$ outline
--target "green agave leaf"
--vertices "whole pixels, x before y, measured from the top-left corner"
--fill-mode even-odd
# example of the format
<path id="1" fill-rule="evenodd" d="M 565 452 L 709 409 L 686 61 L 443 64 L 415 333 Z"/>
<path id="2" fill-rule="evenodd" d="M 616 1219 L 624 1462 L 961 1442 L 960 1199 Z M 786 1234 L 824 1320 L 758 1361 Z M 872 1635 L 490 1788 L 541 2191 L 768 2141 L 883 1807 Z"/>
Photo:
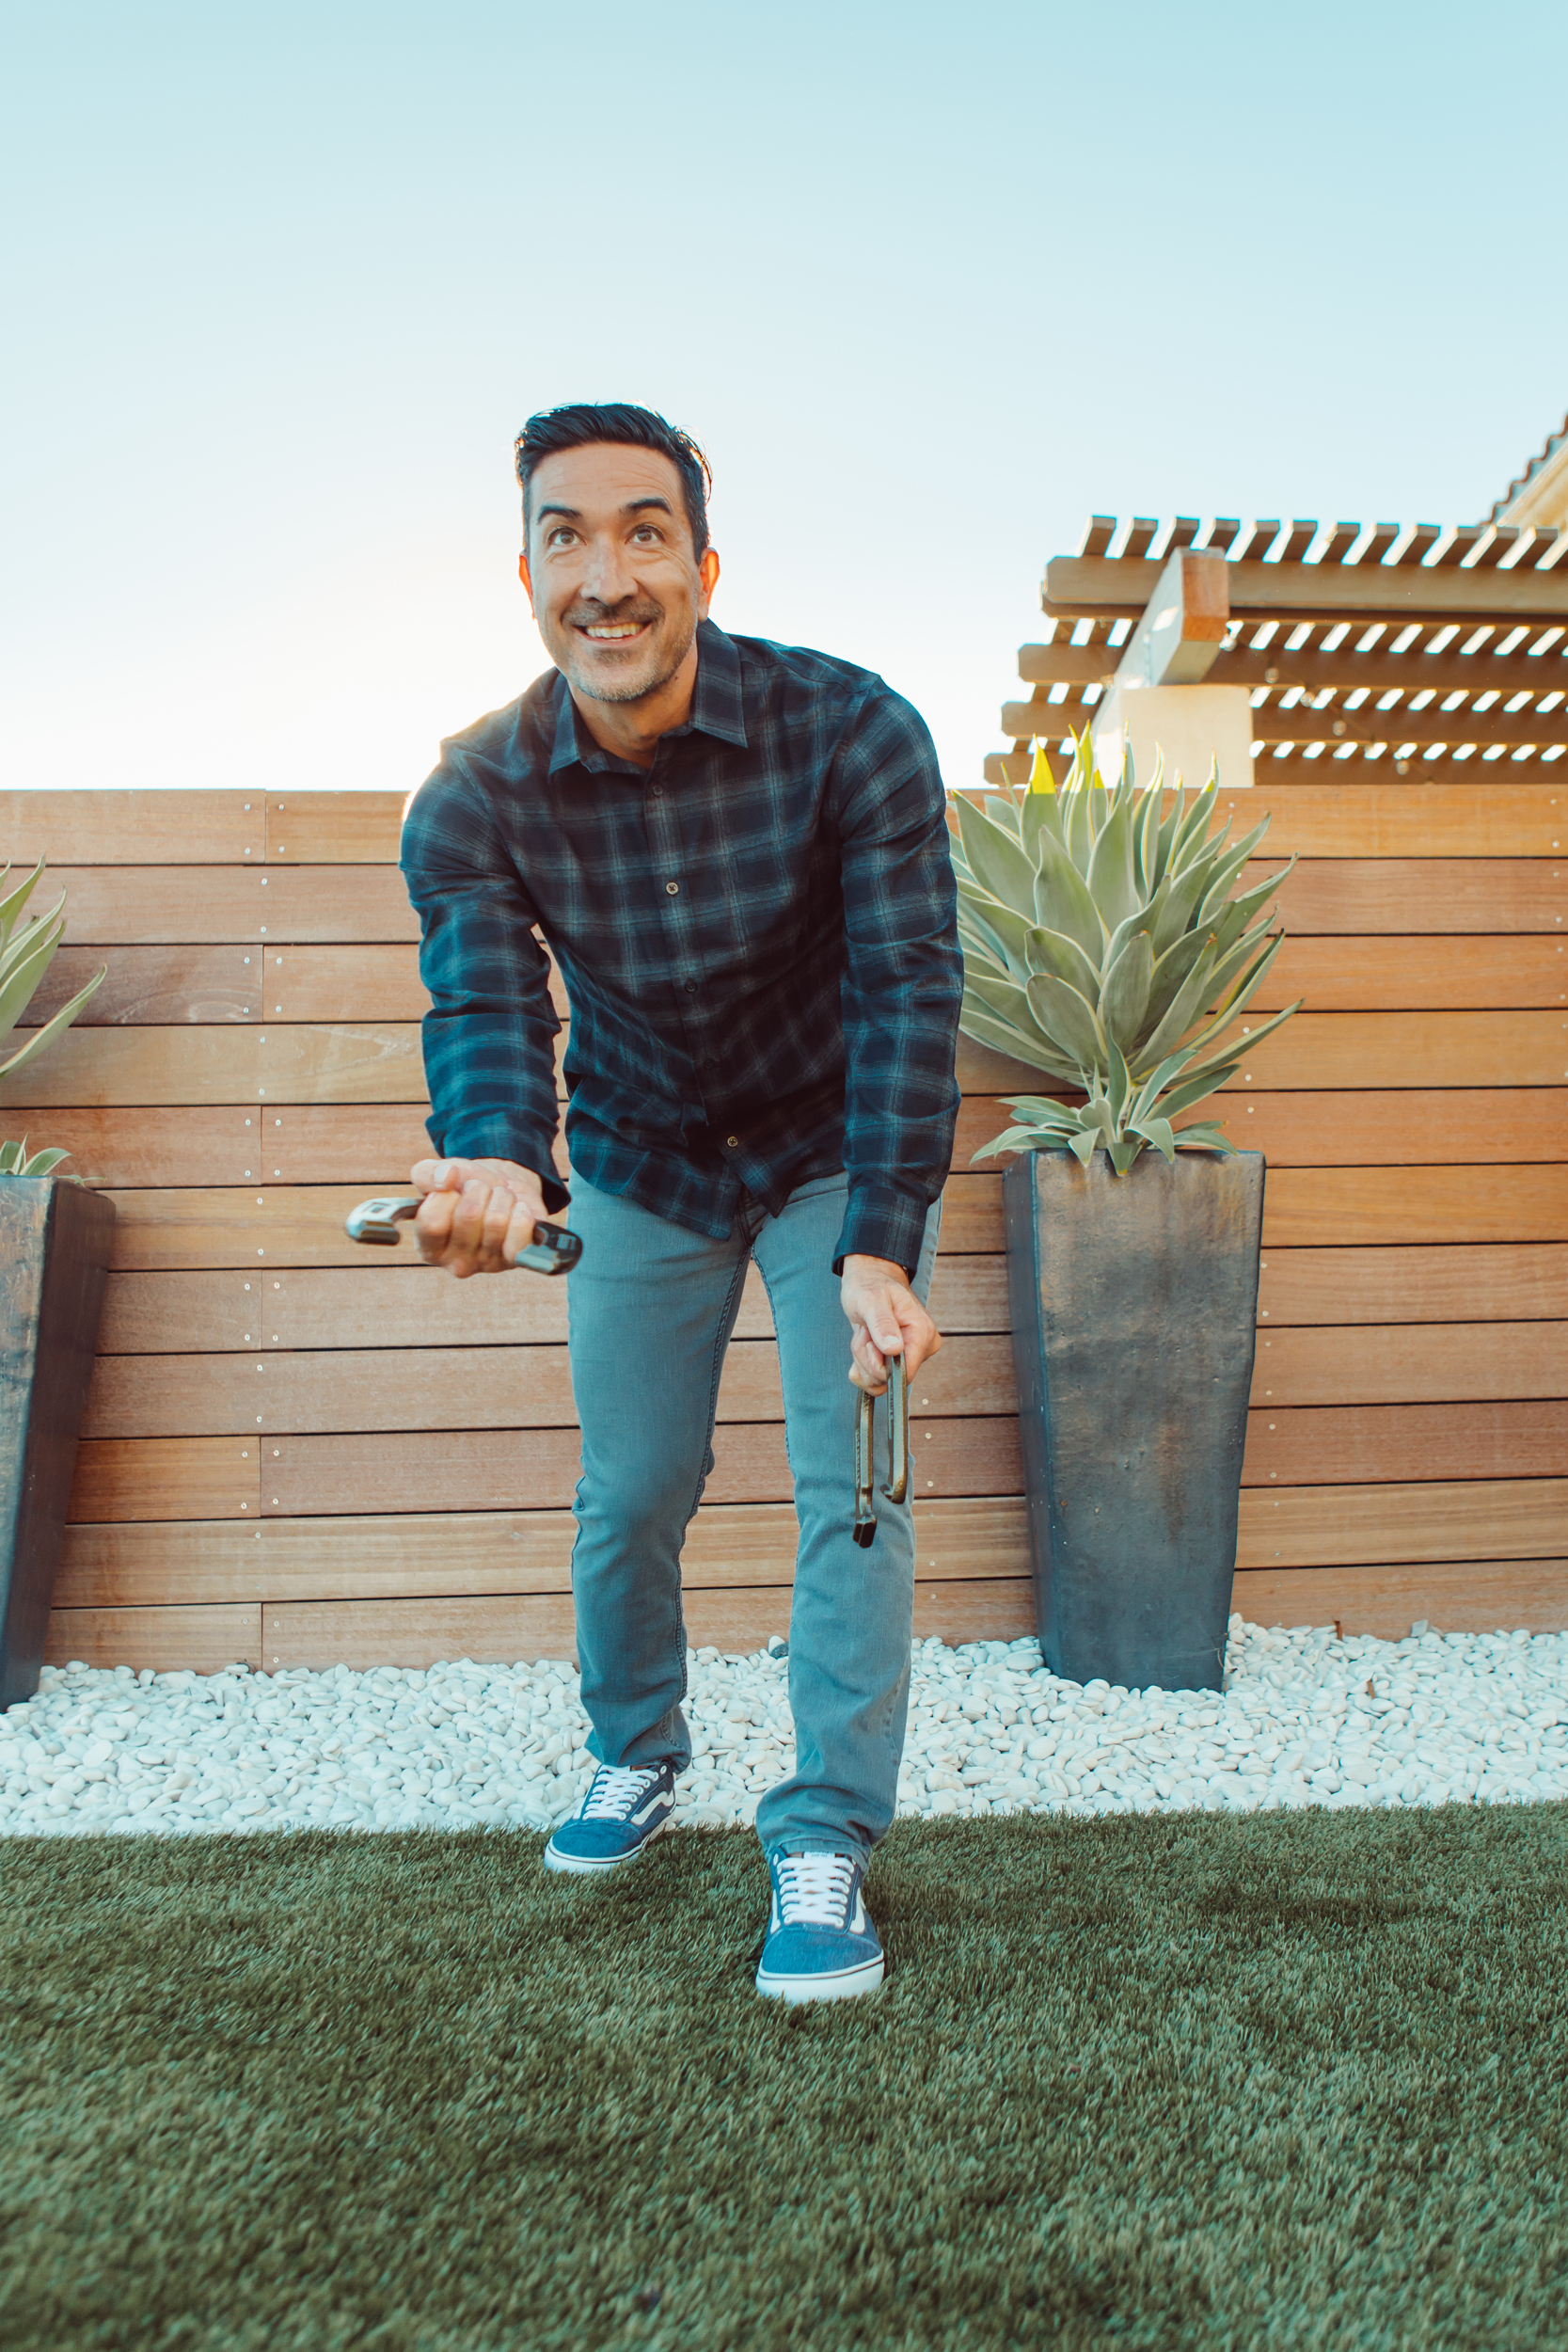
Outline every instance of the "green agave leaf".
<path id="1" fill-rule="evenodd" d="M 1201 860 L 1183 871 L 1170 870 L 1162 886 L 1164 893 L 1164 905 L 1152 930 L 1156 957 L 1163 955 L 1180 936 L 1196 928 L 1196 915 L 1206 891 L 1211 870 L 1208 860 Z"/>
<path id="2" fill-rule="evenodd" d="M 1100 992 L 1098 1010 L 1108 1037 L 1118 1049 L 1117 1059 L 1132 1049 L 1145 1023 L 1154 967 L 1153 946 L 1147 930 L 1139 930 L 1129 940 L 1110 968 Z"/>
<path id="3" fill-rule="evenodd" d="M 982 1010 L 1014 1027 L 1038 1048 L 1059 1055 L 1059 1049 L 1051 1037 L 1042 1030 L 1029 1005 L 1024 988 L 1009 980 L 982 978 L 966 984 L 966 996 L 977 998 Z"/>
<path id="4" fill-rule="evenodd" d="M 1005 965 L 1022 980 L 1028 973 L 1026 940 L 1031 926 L 1028 920 L 987 895 L 983 898 L 967 890 L 959 893 L 959 925 L 967 918 L 985 939 L 988 933 Z"/>
<path id="5" fill-rule="evenodd" d="M 18 944 L 24 948 L 0 981 L 0 1042 L 13 1031 L 58 947 L 64 926 L 62 917 L 54 922 L 30 924 L 22 934 Z"/>
<path id="6" fill-rule="evenodd" d="M 1030 1119 L 1051 1119 L 1059 1116 L 1076 1116 L 1076 1106 L 1066 1104 L 1053 1097 L 1029 1095 L 1002 1098 L 1006 1106 L 1022 1118 Z"/>
<path id="7" fill-rule="evenodd" d="M 1117 1175 L 1126 1174 L 1143 1149 L 1140 1139 L 1129 1135 L 1119 1135 L 1109 1146 L 1112 1166 Z"/>
<path id="8" fill-rule="evenodd" d="M 1231 1028 L 1261 984 L 1283 942 L 1282 935 L 1276 937 L 1258 959 L 1241 986 L 1204 1026 L 1184 1040 L 1201 1054 L 1220 1037 Z M 1211 983 L 1210 1001 L 1213 1000 L 1212 983 Z M 1246 1050 L 1239 1045 L 1234 1049 L 1239 1052 Z"/>
<path id="9" fill-rule="evenodd" d="M 45 870 L 45 860 L 40 858 L 33 871 L 5 896 L 0 898 L 0 942 L 4 941 L 6 934 L 20 916 L 33 889 Z M 0 873 L 0 884 L 4 883 L 13 869 L 8 860 Z"/>
<path id="10" fill-rule="evenodd" d="M 1206 1099 L 1230 1079 L 1241 1067 L 1239 1060 L 1207 1067 L 1196 1075 L 1183 1078 L 1180 1084 L 1173 1087 L 1161 1097 L 1159 1107 L 1164 1115 L 1170 1118 Z"/>
<path id="11" fill-rule="evenodd" d="M 1217 954 L 1203 1016 L 1220 1026 L 1239 1014 L 1245 999 L 1255 993 L 1283 943 L 1283 934 L 1265 934 L 1261 948 L 1254 942 L 1243 941 L 1224 955 Z"/>
<path id="12" fill-rule="evenodd" d="M 1026 946 L 1027 973 L 1052 973 L 1078 991 L 1087 1000 L 1093 1002 L 1100 993 L 1100 973 L 1074 940 L 1061 932 L 1043 926 L 1033 926 L 1027 933 Z"/>
<path id="13" fill-rule="evenodd" d="M 1224 1134 L 1220 1127 L 1212 1122 L 1198 1122 L 1192 1126 L 1175 1133 L 1175 1140 L 1178 1148 L 1196 1148 L 1211 1151 L 1221 1156 L 1236 1156 L 1236 1147 Z"/>
<path id="14" fill-rule="evenodd" d="M 1087 1169 L 1095 1152 L 1102 1140 L 1097 1129 L 1085 1129 L 1070 1139 L 1068 1148 L 1079 1158 L 1082 1165 Z"/>
<path id="15" fill-rule="evenodd" d="M 1132 1089 L 1130 1075 L 1125 1059 L 1113 1036 L 1109 1038 L 1107 1101 L 1114 1133 L 1120 1129 Z"/>
<path id="16" fill-rule="evenodd" d="M 1154 1145 L 1170 1164 L 1174 1163 L 1175 1148 L 1174 1139 L 1168 1120 L 1159 1117 L 1149 1117 L 1142 1120 L 1129 1120 L 1129 1132 Z"/>
<path id="17" fill-rule="evenodd" d="M 1026 1035 L 966 995 L 960 1014 L 959 1026 L 963 1033 L 1009 1057 L 1042 1070 L 1069 1084 L 1079 1083 L 1079 1073 L 1059 1055 L 1036 1044 L 1031 1035 Z"/>
<path id="18" fill-rule="evenodd" d="M 1073 857 L 1058 846 L 1051 836 L 1042 834 L 1039 840 L 1039 867 L 1033 883 L 1033 905 L 1037 925 L 1069 938 L 1082 950 L 1095 970 L 1097 986 L 1101 961 L 1106 944 L 1106 930 Z"/>
<path id="19" fill-rule="evenodd" d="M 1297 1000 L 1254 1029 L 1243 1039 L 1229 1035 L 1224 1043 L 1191 1066 L 1190 1074 L 1196 1076 L 1224 1060 L 1229 1060 L 1239 1067 L 1254 1054 L 1262 1041 L 1279 1027 L 1300 1009 L 1303 1000 Z"/>
<path id="20" fill-rule="evenodd" d="M 1141 1085 L 1130 1106 L 1129 1120 L 1148 1116 L 1164 1088 L 1174 1080 L 1192 1058 L 1192 1048 L 1183 1048 L 1165 1057 Z"/>
<path id="21" fill-rule="evenodd" d="M 1129 798 L 1118 788 L 1102 829 L 1095 841 L 1086 876 L 1086 885 L 1107 931 L 1112 933 L 1130 917 L 1141 912 L 1143 903 L 1134 876 L 1132 806 Z"/>
<path id="22" fill-rule="evenodd" d="M 1209 942 L 1202 932 L 1191 931 L 1179 938 L 1154 963 L 1148 998 L 1144 1016 L 1144 1034 L 1137 1042 L 1136 1051 L 1142 1059 L 1144 1040 L 1151 1035 L 1168 1009 L 1177 993 L 1191 973 Z"/>
<path id="23" fill-rule="evenodd" d="M 1023 801 L 1021 815 L 1021 839 L 1025 851 L 1037 867 L 1039 853 L 1039 840 L 1042 834 L 1052 838 L 1061 847 L 1065 847 L 1059 797 L 1056 793 L 1032 792 Z"/>
<path id="24" fill-rule="evenodd" d="M 1162 1019 L 1137 1048 L 1136 1059 L 1139 1070 L 1148 1070 L 1183 1041 L 1184 1034 L 1209 1000 L 1214 955 L 1212 942 L 1206 943 L 1189 973 L 1177 989 Z"/>
<path id="25" fill-rule="evenodd" d="M 106 965 L 42 1026 L 33 1033 L 27 1043 L 0 1064 L 0 1077 L 13 1074 L 28 1065 L 65 1029 L 89 999 L 106 976 Z"/>
<path id="26" fill-rule="evenodd" d="M 1136 803 L 1133 822 L 1135 872 L 1145 901 L 1151 899 L 1160 881 L 1160 842 L 1163 810 L 1163 757 L 1157 755 L 1153 778 Z"/>
<path id="27" fill-rule="evenodd" d="M 1180 817 L 1174 832 L 1168 864 L 1172 869 L 1180 871 L 1198 855 L 1207 838 L 1211 822 L 1217 808 L 1217 771 L 1212 768 L 1209 780 Z"/>
<path id="28" fill-rule="evenodd" d="M 28 916 L 8 939 L 0 930 L 0 983 L 4 980 L 23 960 L 33 954 L 51 925 L 55 926 L 56 939 L 63 933 L 65 896 L 63 890 L 55 906 L 43 914 Z"/>
<path id="29" fill-rule="evenodd" d="M 1014 976 L 998 943 L 980 940 L 961 919 L 958 928 L 966 982 L 980 977 L 1010 978 Z"/>
<path id="30" fill-rule="evenodd" d="M 1108 1041 L 1097 1012 L 1080 993 L 1050 973 L 1033 976 L 1027 985 L 1028 1001 L 1036 1019 L 1064 1055 L 1084 1071 L 1102 1071 L 1106 1065 Z"/>
<path id="31" fill-rule="evenodd" d="M 979 1147 L 971 1155 L 972 1162 L 982 1158 L 1026 1148 L 1036 1139 L 1033 1129 L 1015 1126 Z"/>
<path id="32" fill-rule="evenodd" d="M 966 858 L 976 882 L 1004 906 L 1022 912 L 1033 908 L 1035 872 L 1018 839 L 974 807 L 961 794 L 952 802 Z"/>
<path id="33" fill-rule="evenodd" d="M 1238 844 L 1231 844 L 1227 850 L 1212 880 L 1199 914 L 1200 925 L 1206 916 L 1212 921 L 1228 899 L 1231 889 L 1267 829 L 1270 820 L 1266 818 Z"/>
<path id="34" fill-rule="evenodd" d="M 1065 796 L 1063 813 L 1063 839 L 1069 857 L 1081 878 L 1086 873 L 1093 849 L 1094 832 L 1090 810 L 1095 787 L 1092 778 L 1073 787 Z"/>
<path id="35" fill-rule="evenodd" d="M 57 1148 L 48 1148 L 27 1157 L 24 1137 L 21 1144 L 0 1146 L 0 1176 L 30 1177 L 39 1178 L 48 1175 L 71 1154 L 67 1151 Z M 14 1155 L 8 1165 L 8 1154 Z"/>
<path id="36" fill-rule="evenodd" d="M 1009 795 L 991 794 L 985 797 L 984 811 L 990 820 L 1017 837 L 1020 834 L 1019 803 Z"/>

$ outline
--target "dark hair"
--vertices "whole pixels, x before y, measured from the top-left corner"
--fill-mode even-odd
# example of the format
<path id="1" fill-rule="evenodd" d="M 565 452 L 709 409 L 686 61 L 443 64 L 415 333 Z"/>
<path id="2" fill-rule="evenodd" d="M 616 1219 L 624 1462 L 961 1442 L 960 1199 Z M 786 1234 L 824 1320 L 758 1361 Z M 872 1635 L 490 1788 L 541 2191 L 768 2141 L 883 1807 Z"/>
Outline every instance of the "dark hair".
<path id="1" fill-rule="evenodd" d="M 668 458 L 679 472 L 694 553 L 700 559 L 709 544 L 705 497 L 713 482 L 705 455 L 693 438 L 656 412 L 626 403 L 585 404 L 568 405 L 530 418 L 515 441 L 515 472 L 523 492 L 525 532 L 529 521 L 529 494 L 532 474 L 545 457 L 571 449 L 596 444 L 625 445 L 651 450 Z"/>

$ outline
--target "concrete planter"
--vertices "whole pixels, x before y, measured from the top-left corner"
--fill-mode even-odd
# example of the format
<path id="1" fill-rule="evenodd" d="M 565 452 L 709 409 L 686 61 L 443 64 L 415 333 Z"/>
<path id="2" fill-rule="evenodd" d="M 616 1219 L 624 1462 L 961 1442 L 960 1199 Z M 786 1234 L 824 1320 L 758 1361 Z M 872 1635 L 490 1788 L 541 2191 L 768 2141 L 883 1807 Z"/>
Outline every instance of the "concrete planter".
<path id="1" fill-rule="evenodd" d="M 38 1685 L 79 1438 L 90 1380 L 116 1213 L 107 1198 L 55 1178 L 0 1178 L 0 1710 L 32 1694 Z"/>
<path id="2" fill-rule="evenodd" d="M 1254 1358 L 1264 1172 L 1261 1154 L 1179 1153 L 1174 1167 L 1148 1149 L 1123 1177 L 1097 1152 L 1087 1170 L 1068 1151 L 1027 1152 L 1006 1168 L 1004 1182 L 1012 1327 L 1039 1639 L 1047 1664 L 1061 1677 L 1143 1688 L 1220 1688 L 1234 1568 L 1240 1486 Z"/>

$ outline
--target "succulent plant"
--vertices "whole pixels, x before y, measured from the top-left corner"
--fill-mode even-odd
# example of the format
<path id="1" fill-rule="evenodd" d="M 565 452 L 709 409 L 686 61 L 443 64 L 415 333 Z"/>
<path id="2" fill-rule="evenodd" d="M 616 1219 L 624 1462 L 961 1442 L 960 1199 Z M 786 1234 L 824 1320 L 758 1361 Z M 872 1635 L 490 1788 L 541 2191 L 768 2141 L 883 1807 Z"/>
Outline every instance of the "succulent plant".
<path id="1" fill-rule="evenodd" d="M 1232 1026 L 1267 976 L 1283 936 L 1268 930 L 1280 874 L 1230 897 L 1269 820 L 1231 845 L 1229 822 L 1212 834 L 1218 775 L 1190 797 L 1177 782 L 1169 813 L 1161 768 L 1140 791 L 1129 753 L 1115 788 L 1104 787 L 1085 731 L 1059 790 L 1040 752 L 1025 791 L 988 797 L 983 809 L 956 797 L 954 858 L 966 981 L 959 1026 L 970 1036 L 1086 1094 L 1083 1105 L 1041 1096 L 1006 1097 L 1018 1122 L 973 1156 L 1022 1149 L 1071 1149 L 1085 1167 L 1102 1147 L 1118 1175 L 1150 1144 L 1171 1161 L 1179 1148 L 1233 1152 L 1217 1120 L 1172 1124 L 1236 1073 L 1244 1044 Z M 1292 1004 L 1244 1037 L 1247 1053 L 1299 1008 Z"/>
<path id="2" fill-rule="evenodd" d="M 32 873 L 0 898 L 0 1050 L 15 1028 L 57 948 L 65 928 L 65 892 L 46 916 L 26 915 L 26 902 L 45 868 L 41 858 Z M 106 966 L 6 1058 L 0 1059 L 0 1079 L 17 1073 L 37 1057 L 73 1020 L 106 976 Z M 0 1176 L 46 1176 L 70 1153 L 54 1148 L 27 1155 L 24 1137 L 21 1143 L 0 1145 Z M 8 863 L 0 872 L 0 894 L 11 871 Z"/>

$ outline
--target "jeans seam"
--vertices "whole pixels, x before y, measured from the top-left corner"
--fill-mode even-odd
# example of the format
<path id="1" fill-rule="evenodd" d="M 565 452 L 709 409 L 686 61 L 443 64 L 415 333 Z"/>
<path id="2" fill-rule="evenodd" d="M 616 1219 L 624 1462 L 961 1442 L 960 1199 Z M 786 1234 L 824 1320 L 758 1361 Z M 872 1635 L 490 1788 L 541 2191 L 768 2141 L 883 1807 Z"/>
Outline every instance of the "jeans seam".
<path id="1" fill-rule="evenodd" d="M 705 1465 L 711 1453 L 722 1370 L 751 1256 L 749 1248 L 738 1260 L 716 1330 L 711 1377 L 707 1429 L 702 1457 Z M 677 1580 L 676 1596 L 677 1659 L 683 1701 L 688 1691 L 686 1628 L 684 1618 L 684 1580 Z M 702 1468 L 682 1529 L 682 1541 L 698 1510 L 709 1470 Z"/>

